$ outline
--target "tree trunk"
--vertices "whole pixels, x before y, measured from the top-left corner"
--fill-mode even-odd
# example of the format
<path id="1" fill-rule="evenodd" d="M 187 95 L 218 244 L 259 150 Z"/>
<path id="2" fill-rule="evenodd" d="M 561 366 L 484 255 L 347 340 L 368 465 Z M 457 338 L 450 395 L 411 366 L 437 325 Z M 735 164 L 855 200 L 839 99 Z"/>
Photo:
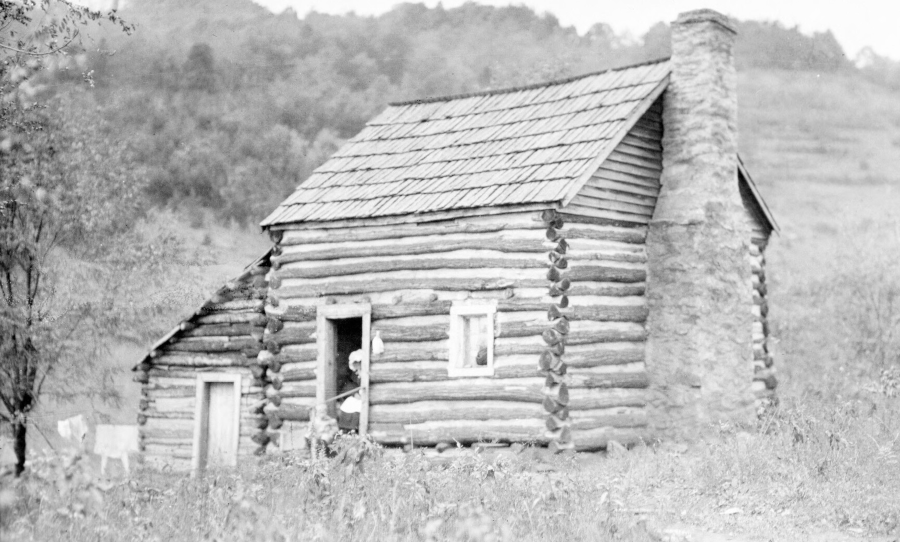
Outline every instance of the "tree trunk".
<path id="1" fill-rule="evenodd" d="M 26 431 L 27 429 L 25 420 L 23 419 L 20 421 L 17 420 L 12 422 L 13 432 L 13 447 L 16 459 L 15 470 L 15 476 L 19 477 L 25 469 L 26 453 Z"/>

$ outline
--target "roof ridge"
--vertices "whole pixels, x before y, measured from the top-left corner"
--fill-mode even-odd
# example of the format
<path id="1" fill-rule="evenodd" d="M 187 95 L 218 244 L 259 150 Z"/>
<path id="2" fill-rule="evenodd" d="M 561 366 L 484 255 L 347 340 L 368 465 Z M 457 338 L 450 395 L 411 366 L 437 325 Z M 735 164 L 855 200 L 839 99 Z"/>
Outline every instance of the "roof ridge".
<path id="1" fill-rule="evenodd" d="M 670 56 L 637 63 L 573 76 L 565 78 L 527 85 L 497 89 L 484 90 L 452 95 L 413 99 L 409 100 L 393 102 L 389 102 L 388 106 L 404 106 L 449 101 L 473 97 L 505 94 L 525 90 L 529 90 L 572 82 L 583 78 L 595 76 L 611 72 L 635 68 L 653 64 L 659 64 L 670 60 Z"/>

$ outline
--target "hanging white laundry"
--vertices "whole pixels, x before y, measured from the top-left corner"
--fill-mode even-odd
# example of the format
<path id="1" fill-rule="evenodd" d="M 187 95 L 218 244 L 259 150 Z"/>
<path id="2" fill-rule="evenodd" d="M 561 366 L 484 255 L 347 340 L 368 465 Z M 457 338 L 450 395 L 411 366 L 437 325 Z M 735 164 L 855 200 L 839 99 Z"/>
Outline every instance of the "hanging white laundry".
<path id="1" fill-rule="evenodd" d="M 381 355 L 384 351 L 384 344 L 380 336 L 380 331 L 376 331 L 373 339 L 372 340 L 372 353 L 376 356 Z"/>
<path id="2" fill-rule="evenodd" d="M 83 441 L 88 432 L 88 427 L 82 415 L 78 415 L 64 420 L 58 420 L 58 432 L 62 437 L 73 444 L 78 448 L 83 448 L 84 444 Z"/>

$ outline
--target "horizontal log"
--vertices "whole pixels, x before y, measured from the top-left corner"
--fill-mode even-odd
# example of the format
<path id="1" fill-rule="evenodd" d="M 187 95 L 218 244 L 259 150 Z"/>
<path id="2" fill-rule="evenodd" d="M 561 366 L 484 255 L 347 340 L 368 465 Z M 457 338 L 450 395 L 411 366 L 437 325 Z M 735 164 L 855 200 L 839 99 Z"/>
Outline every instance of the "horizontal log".
<path id="1" fill-rule="evenodd" d="M 560 235 L 567 240 L 585 239 L 603 241 L 614 241 L 633 244 L 644 244 L 647 232 L 647 227 L 586 226 L 586 225 L 573 225 L 563 227 L 559 231 Z"/>
<path id="2" fill-rule="evenodd" d="M 305 381 L 298 381 L 284 382 L 280 390 L 275 391 L 281 398 L 298 397 L 316 397 L 316 382 L 312 380 L 307 380 Z M 266 390 L 267 396 L 273 388 L 270 385 Z"/>
<path id="3" fill-rule="evenodd" d="M 502 290 L 510 288 L 537 288 L 546 287 L 548 281 L 540 279 L 477 278 L 435 278 L 382 279 L 372 278 L 368 280 L 338 281 L 326 283 L 308 284 L 293 286 L 284 286 L 277 290 L 277 295 L 281 298 L 294 298 L 317 297 L 336 295 L 366 294 L 399 290 L 426 289 L 442 291 L 479 291 Z"/>
<path id="4" fill-rule="evenodd" d="M 287 403 L 285 402 L 272 411 L 279 418 L 286 421 L 305 422 L 309 421 L 310 417 L 310 412 L 315 406 L 315 400 L 311 399 L 308 404 Z"/>
<path id="5" fill-rule="evenodd" d="M 647 272 L 645 268 L 628 268 L 597 264 L 587 264 L 583 265 L 571 265 L 566 275 L 573 284 L 579 281 L 612 282 L 637 283 L 646 281 Z"/>
<path id="6" fill-rule="evenodd" d="M 317 310 L 317 306 L 287 306 L 282 308 L 279 302 L 279 307 L 267 306 L 266 313 L 269 318 L 276 318 L 284 322 L 308 322 L 316 320 Z"/>
<path id="7" fill-rule="evenodd" d="M 373 320 L 407 317 L 422 316 L 449 315 L 452 301 L 435 301 L 430 302 L 416 303 L 403 303 L 388 305 L 382 304 L 376 305 L 372 305 L 372 311 L 371 316 Z"/>
<path id="8" fill-rule="evenodd" d="M 571 368 L 584 368 L 640 362 L 644 361 L 645 349 L 644 343 L 636 342 L 611 342 L 607 343 L 576 345 L 567 346 L 563 358 L 567 366 Z"/>
<path id="9" fill-rule="evenodd" d="M 194 426 L 194 419 L 166 419 L 153 417 L 155 418 L 149 418 L 140 431 L 153 430 L 165 430 L 172 429 L 193 430 Z"/>
<path id="10" fill-rule="evenodd" d="M 579 281 L 572 283 L 566 294 L 570 296 L 642 296 L 645 292 L 645 283 L 588 282 Z"/>
<path id="11" fill-rule="evenodd" d="M 449 377 L 448 372 L 448 363 L 440 361 L 416 361 L 412 362 L 388 363 L 381 362 L 372 364 L 370 370 L 370 383 L 399 382 L 427 382 L 453 380 L 468 377 Z M 495 367 L 494 373 L 490 378 L 504 379 L 513 378 L 533 378 L 542 376 L 534 359 L 526 365 L 518 365 Z"/>
<path id="12" fill-rule="evenodd" d="M 648 308 L 644 305 L 597 305 L 595 306 L 572 306 L 567 309 L 561 310 L 561 314 L 574 321 L 583 320 L 588 320 L 602 322 L 645 322 L 649 313 Z"/>
<path id="13" fill-rule="evenodd" d="M 267 340 L 273 340 L 282 346 L 287 345 L 295 345 L 312 343 L 316 343 L 316 322 L 310 322 L 298 323 L 294 322 L 286 322 L 281 330 L 275 333 L 267 334 Z"/>
<path id="14" fill-rule="evenodd" d="M 624 427 L 620 428 L 616 427 L 603 427 L 595 429 L 573 431 L 572 435 L 576 450 L 583 451 L 588 451 L 606 449 L 610 441 L 614 441 L 626 446 L 631 446 L 646 442 L 652 441 L 652 434 L 647 428 L 639 427 L 632 428 Z"/>
<path id="15" fill-rule="evenodd" d="M 151 446 L 169 446 L 173 448 L 192 448 L 193 442 L 193 434 L 185 434 L 180 436 L 166 437 L 146 437 L 143 433 L 139 433 L 139 445 L 144 447 Z"/>
<path id="16" fill-rule="evenodd" d="M 643 326 L 637 323 L 578 321 L 572 321 L 570 325 L 570 329 L 566 339 L 566 346 L 573 345 L 603 342 L 637 341 L 645 341 L 647 334 Z M 527 337 L 541 334 L 550 326 L 546 323 L 528 321 L 524 322 L 507 322 L 501 325 L 500 333 L 496 334 L 496 337 Z"/>
<path id="17" fill-rule="evenodd" d="M 419 401 L 462 400 L 486 400 L 519 401 L 540 403 L 543 399 L 541 392 L 544 382 L 544 378 L 499 379 L 481 378 L 470 378 L 468 379 L 431 382 L 397 383 L 372 384 L 370 391 L 370 404 L 392 404 Z"/>
<path id="18" fill-rule="evenodd" d="M 264 305 L 264 301 L 260 299 L 244 299 L 228 301 L 223 303 L 212 303 L 204 304 L 200 311 L 202 315 L 207 315 L 220 312 L 230 312 L 243 311 L 262 312 Z"/>
<path id="19" fill-rule="evenodd" d="M 457 421 L 432 421 L 414 424 L 370 424 L 369 433 L 376 441 L 386 444 L 408 444 L 424 446 L 431 446 L 441 443 L 455 443 L 468 444 L 485 441 L 498 442 L 523 442 L 546 443 L 544 421 L 537 419 L 513 419 L 478 421 L 473 420 Z"/>
<path id="20" fill-rule="evenodd" d="M 594 429 L 605 427 L 644 427 L 648 425 L 648 416 L 645 408 L 635 407 L 616 407 L 609 408 L 571 411 L 569 420 L 570 428 L 574 431 Z"/>
<path id="21" fill-rule="evenodd" d="M 151 400 L 162 398 L 194 397 L 196 394 L 196 385 L 189 387 L 188 386 L 163 389 L 154 389 L 142 388 L 142 396 Z"/>
<path id="22" fill-rule="evenodd" d="M 317 361 L 306 361 L 308 362 L 288 363 L 281 366 L 281 372 L 273 376 L 278 378 L 283 382 L 300 381 L 314 379 L 316 378 L 315 372 L 317 365 Z"/>
<path id="23" fill-rule="evenodd" d="M 587 369 L 574 369 L 568 372 L 566 379 L 571 389 L 580 388 L 647 388 L 649 384 L 649 377 L 643 368 L 633 368 L 634 365 L 639 366 L 644 365 L 640 363 L 626 366 L 609 366 L 601 367 L 602 371 Z M 623 369 L 619 371 L 609 370 L 619 368 Z"/>
<path id="24" fill-rule="evenodd" d="M 330 264 L 324 265 L 297 267 L 282 267 L 277 273 L 280 278 L 285 279 L 307 278 L 308 279 L 398 271 L 421 271 L 445 269 L 481 269 L 485 268 L 536 269 L 547 268 L 546 259 L 537 257 L 529 258 L 500 258 L 478 257 L 443 258 L 429 258 L 423 257 L 415 259 L 393 259 Z"/>
<path id="25" fill-rule="evenodd" d="M 381 354 L 372 354 L 372 362 L 398 362 L 421 361 L 445 361 L 449 360 L 449 345 L 448 341 L 437 341 L 433 342 L 411 342 L 407 343 L 399 342 L 389 342 L 385 343 L 385 351 Z"/>
<path id="26" fill-rule="evenodd" d="M 382 320 L 372 322 L 372 333 L 379 332 L 382 339 L 385 343 L 392 342 L 416 342 L 445 340 L 449 338 L 450 317 L 433 316 L 431 317 L 401 318 Z"/>
<path id="27" fill-rule="evenodd" d="M 460 250 L 491 250 L 509 253 L 526 252 L 542 253 L 546 251 L 542 244 L 542 238 L 535 232 L 534 238 L 509 238 L 499 237 L 495 234 L 477 234 L 451 237 L 439 236 L 424 237 L 422 242 L 377 244 L 369 243 L 330 248 L 310 247 L 306 250 L 291 251 L 272 259 L 275 266 L 296 262 L 386 256 L 407 256 L 449 252 Z"/>
<path id="28" fill-rule="evenodd" d="M 176 340 L 176 342 L 164 345 L 160 349 L 165 352 L 185 352 L 208 353 L 231 352 L 241 352 L 246 349 L 259 347 L 258 341 L 248 338 L 185 338 Z"/>
<path id="29" fill-rule="evenodd" d="M 168 352 L 152 359 L 155 366 L 196 367 L 243 367 L 249 364 L 248 359 L 241 354 L 236 354 L 232 352 L 224 352 L 217 354 L 194 354 L 174 352 Z M 154 376 L 154 369 L 151 369 L 150 374 Z"/>
<path id="30" fill-rule="evenodd" d="M 467 223 L 444 225 L 418 225 L 414 227 L 387 227 L 366 231 L 360 231 L 353 229 L 342 230 L 338 236 L 334 232 L 312 231 L 307 232 L 293 231 L 287 231 L 279 244 L 286 247 L 301 245 L 312 245 L 326 243 L 332 243 L 336 241 L 347 242 L 372 241 L 430 235 L 441 235 L 463 233 L 485 233 L 498 232 L 513 228 L 521 228 L 527 225 L 498 222 L 491 224 L 477 224 Z M 541 225 L 535 224 L 533 228 L 540 229 Z"/>
<path id="31" fill-rule="evenodd" d="M 545 416 L 544 408 L 538 403 L 521 403 L 505 401 L 423 401 L 404 404 L 376 405 L 370 406 L 369 419 L 370 423 L 401 424 L 412 424 L 433 421 L 464 420 L 508 420 L 528 418 L 543 420 Z"/>
<path id="32" fill-rule="evenodd" d="M 286 345 L 282 346 L 278 354 L 274 354 L 268 361 L 270 368 L 274 361 L 281 366 L 293 363 L 302 363 L 317 360 L 318 356 L 317 346 L 313 343 L 300 345 Z"/>
<path id="33" fill-rule="evenodd" d="M 258 312 L 252 311 L 244 312 L 232 312 L 212 314 L 194 317 L 191 321 L 197 324 L 244 324 L 260 326 L 264 326 L 267 321 L 266 317 Z"/>
<path id="34" fill-rule="evenodd" d="M 576 337 L 577 341 L 571 341 L 566 346 L 566 361 L 574 366 L 589 367 L 643 361 L 644 343 L 640 342 L 605 340 L 609 337 L 597 336 L 592 340 L 581 341 L 582 337 Z M 385 342 L 385 352 L 372 355 L 372 363 L 435 361 L 449 361 L 450 346 L 446 340 L 432 342 Z M 494 342 L 494 359 L 510 356 L 529 355 L 534 356 L 535 366 L 539 356 L 548 348 L 538 333 L 528 337 L 497 338 Z M 629 336 L 643 336 L 637 328 L 624 327 Z M 626 326 L 634 326 L 635 324 L 615 324 Z M 310 355 L 310 359 L 315 360 L 315 356 Z"/>
<path id="35" fill-rule="evenodd" d="M 261 332 L 260 326 L 253 326 L 249 324 L 213 324 L 211 325 L 201 325 L 191 330 L 182 332 L 180 336 L 185 337 L 249 337 L 253 331 Z"/>
<path id="36" fill-rule="evenodd" d="M 182 398 L 150 398 L 150 405 L 156 410 L 160 412 L 185 412 L 193 414 L 195 410 L 195 397 L 184 397 Z"/>
<path id="37" fill-rule="evenodd" d="M 571 320 L 618 321 L 629 322 L 645 322 L 648 311 L 642 300 L 634 304 L 617 304 L 573 306 L 560 311 Z M 394 305 L 372 305 L 372 316 L 373 320 L 420 316 L 433 316 L 449 314 L 453 301 L 435 301 L 420 303 L 402 303 Z M 498 301 L 497 306 L 498 312 L 546 311 L 552 303 L 551 299 L 521 298 L 511 298 Z"/>
<path id="38" fill-rule="evenodd" d="M 246 388 L 253 378 L 249 369 L 245 366 L 199 367 L 201 368 L 176 366 L 167 366 L 163 365 L 152 368 L 149 373 L 151 377 L 150 384 L 152 385 L 158 382 L 168 380 L 176 380 L 189 381 L 195 385 L 198 373 L 214 373 L 240 376 L 242 381 L 242 388 Z"/>
<path id="39" fill-rule="evenodd" d="M 150 381 L 143 389 L 164 389 L 184 387 L 188 387 L 195 388 L 197 380 L 195 371 L 192 373 L 187 373 L 185 377 L 157 376 L 152 376 Z"/>
<path id="40" fill-rule="evenodd" d="M 643 389 L 629 389 L 611 388 L 607 389 L 587 388 L 574 388 L 569 390 L 569 411 L 590 410 L 617 407 L 644 407 L 647 402 L 647 391 Z"/>
<path id="41" fill-rule="evenodd" d="M 644 322 L 648 314 L 648 310 L 642 298 L 635 297 L 635 303 L 626 304 L 597 301 L 597 304 L 573 305 L 574 300 L 570 295 L 570 307 L 563 309 L 557 309 L 560 314 L 565 316 L 570 320 L 617 321 L 622 322 Z M 554 303 L 548 303 L 541 299 L 526 298 L 522 299 L 513 298 L 498 302 L 498 312 L 530 311 L 546 311 Z"/>
<path id="42" fill-rule="evenodd" d="M 570 245 L 564 258 L 568 265 L 596 265 L 596 262 L 617 262 L 643 264 L 648 260 L 645 251 L 619 251 L 600 246 L 596 247 L 589 246 L 586 242 L 582 242 L 574 248 Z"/>
<path id="43" fill-rule="evenodd" d="M 539 403 L 543 400 L 542 390 L 544 383 L 544 378 L 495 379 L 487 378 L 471 378 L 461 380 L 403 383 L 385 383 L 373 384 L 370 391 L 370 404 L 393 404 L 420 401 L 464 401 L 487 400 L 533 402 Z M 646 399 L 646 392 L 641 389 L 610 388 L 606 389 L 576 387 L 569 390 L 569 408 L 575 410 L 579 410 L 626 406 L 644 406 Z"/>

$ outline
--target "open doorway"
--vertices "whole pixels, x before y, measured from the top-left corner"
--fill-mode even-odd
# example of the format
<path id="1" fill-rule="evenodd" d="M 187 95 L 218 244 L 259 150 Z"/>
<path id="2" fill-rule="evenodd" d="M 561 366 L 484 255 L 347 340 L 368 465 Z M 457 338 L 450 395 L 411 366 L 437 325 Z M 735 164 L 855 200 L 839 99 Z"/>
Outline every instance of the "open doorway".
<path id="1" fill-rule="evenodd" d="M 328 414 L 337 419 L 339 428 L 346 431 L 358 431 L 360 403 L 358 395 L 360 384 L 361 356 L 353 353 L 362 350 L 362 317 L 340 319 L 329 319 L 328 324 L 333 328 L 334 342 L 334 351 L 332 359 L 326 361 L 326 365 L 331 367 L 328 377 L 330 381 L 326 385 L 326 396 L 338 398 L 328 402 Z"/>
<path id="2" fill-rule="evenodd" d="M 339 428 L 345 431 L 358 431 L 361 435 L 365 434 L 368 415 L 368 376 L 370 309 L 369 305 L 355 304 L 351 305 L 330 305 L 319 307 L 317 337 L 319 345 L 319 366 L 317 392 L 317 403 L 325 403 L 327 415 L 337 420 Z"/>

